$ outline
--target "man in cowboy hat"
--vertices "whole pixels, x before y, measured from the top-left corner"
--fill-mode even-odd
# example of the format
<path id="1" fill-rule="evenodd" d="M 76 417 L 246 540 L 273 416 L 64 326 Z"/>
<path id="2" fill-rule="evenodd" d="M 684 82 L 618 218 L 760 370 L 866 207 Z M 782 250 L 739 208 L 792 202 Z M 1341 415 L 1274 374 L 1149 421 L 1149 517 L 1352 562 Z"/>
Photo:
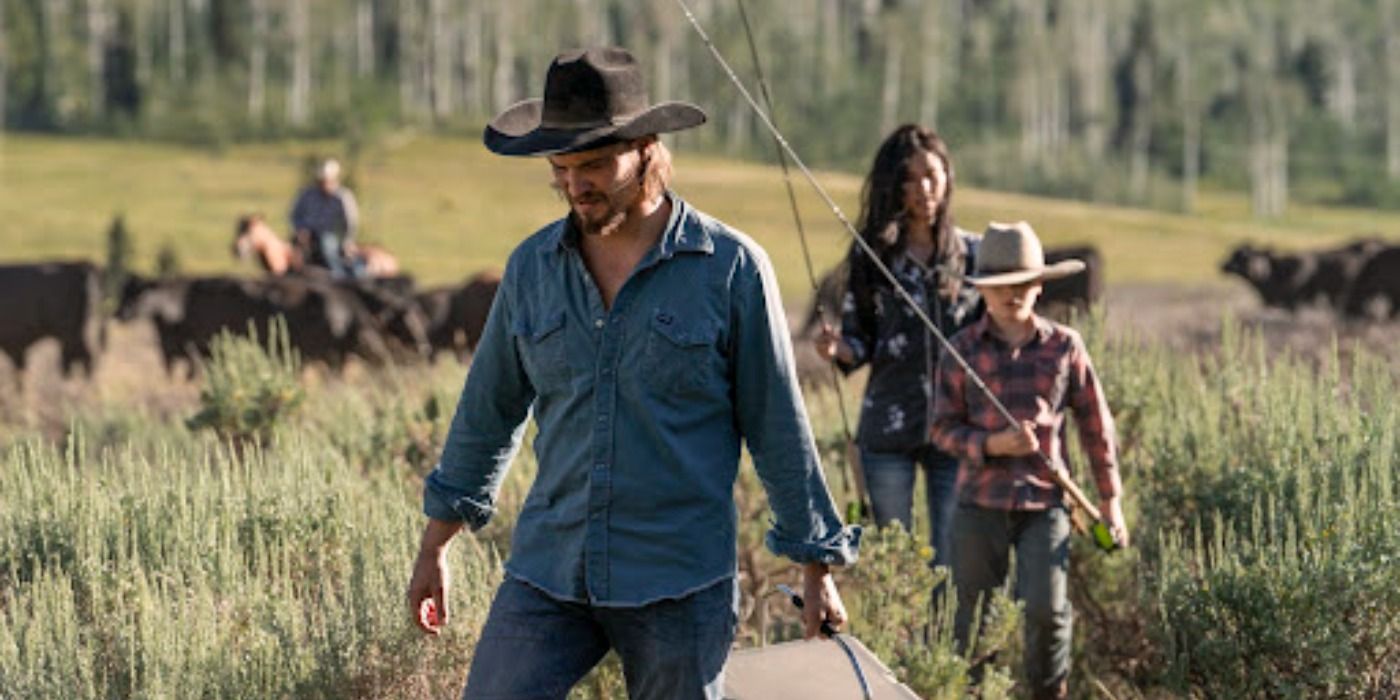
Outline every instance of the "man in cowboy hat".
<path id="1" fill-rule="evenodd" d="M 718 698 L 736 622 L 736 511 L 732 496 L 741 442 L 746 442 L 775 514 L 767 546 L 804 566 L 807 634 L 814 636 L 823 620 L 839 626 L 846 616 L 828 568 L 854 562 L 861 531 L 843 526 L 824 481 L 796 381 L 791 346 L 773 269 L 766 255 L 751 239 L 695 209 L 668 188 L 671 155 L 655 135 L 697 126 L 706 119 L 699 107 L 675 102 L 649 105 L 636 60 L 621 48 L 563 52 L 549 67 L 543 100 L 522 101 L 495 118 L 485 131 L 486 146 L 501 155 L 546 157 L 569 214 L 526 239 L 509 259 L 437 468 L 427 478 L 424 501 L 428 521 L 408 592 L 410 608 L 422 629 L 435 635 L 447 618 L 447 543 L 464 524 L 477 529 L 486 523 L 530 412 L 539 426 L 534 446 L 539 472 L 518 518 L 506 571 L 481 635 L 463 696 L 469 698 L 560 698 L 611 649 L 619 654 L 632 698 Z"/>
<path id="2" fill-rule="evenodd" d="M 975 609 L 1006 581 L 1010 548 L 1016 551 L 1017 594 L 1025 604 L 1025 670 L 1034 698 L 1067 697 L 1072 613 L 1067 595 L 1070 521 L 1063 494 L 1046 469 L 1069 469 L 1064 415 L 1073 412 L 1081 444 L 1092 466 L 1106 521 L 1120 545 L 1129 543 L 1121 506 L 1121 482 L 1117 466 L 1112 417 L 1082 338 L 1073 330 L 1038 317 L 1033 310 L 1043 282 L 1081 272 L 1083 262 L 1070 260 L 1046 267 L 1041 244 L 1027 222 L 1009 224 L 992 223 L 984 235 L 971 282 L 979 288 L 986 305 L 986 316 L 952 338 L 951 344 L 1020 423 L 1009 426 L 961 367 L 945 353 L 938 369 L 932 435 L 940 447 L 960 458 L 952 548 L 952 572 L 958 598 L 954 636 L 965 650 Z"/>
<path id="3" fill-rule="evenodd" d="M 333 277 L 344 277 L 356 272 L 347 266 L 347 260 L 352 256 L 354 245 L 353 239 L 358 227 L 359 215 L 357 203 L 352 191 L 341 183 L 341 166 L 336 159 L 325 159 L 317 165 L 314 184 L 303 189 L 298 195 L 291 209 L 290 218 L 294 241 L 309 254 L 308 259 L 329 269 Z"/>

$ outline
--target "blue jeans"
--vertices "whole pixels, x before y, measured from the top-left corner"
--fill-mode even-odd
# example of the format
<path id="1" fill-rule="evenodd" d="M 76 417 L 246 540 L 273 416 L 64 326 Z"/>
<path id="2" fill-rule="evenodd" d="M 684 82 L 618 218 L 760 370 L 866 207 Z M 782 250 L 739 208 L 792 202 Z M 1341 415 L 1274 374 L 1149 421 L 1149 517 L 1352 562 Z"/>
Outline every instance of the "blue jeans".
<path id="1" fill-rule="evenodd" d="M 723 669 L 734 637 L 737 618 L 737 585 L 731 578 L 676 600 L 665 600 L 639 607 L 600 607 L 558 600 L 509 575 L 499 588 L 475 652 L 463 700 L 564 700 L 570 689 L 592 669 L 610 649 L 616 650 L 621 660 L 629 697 L 633 700 L 693 699 L 718 700 L 722 695 Z"/>
<path id="2" fill-rule="evenodd" d="M 877 526 L 882 528 L 897 519 L 907 529 L 911 527 L 916 466 L 922 467 L 925 475 L 926 495 L 929 518 L 930 543 L 934 550 L 933 566 L 946 566 L 950 561 L 952 519 L 955 507 L 958 464 L 957 459 L 931 446 L 927 446 L 907 452 L 897 453 L 872 452 L 862 449 L 861 459 Z"/>

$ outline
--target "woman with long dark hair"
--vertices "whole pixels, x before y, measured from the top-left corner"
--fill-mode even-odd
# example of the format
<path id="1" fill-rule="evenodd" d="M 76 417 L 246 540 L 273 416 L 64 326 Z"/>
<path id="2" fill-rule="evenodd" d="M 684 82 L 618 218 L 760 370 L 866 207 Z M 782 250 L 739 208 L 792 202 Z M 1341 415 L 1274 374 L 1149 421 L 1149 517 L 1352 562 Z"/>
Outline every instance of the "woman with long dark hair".
<path id="1" fill-rule="evenodd" d="M 942 347 L 860 247 L 853 245 L 847 260 L 849 276 L 842 306 L 840 333 L 825 323 L 815 342 L 817 352 L 848 373 L 868 364 L 871 369 L 862 407 L 857 441 L 877 526 L 883 527 L 896 520 L 910 527 L 916 467 L 924 470 L 935 566 L 947 564 L 958 461 L 935 447 L 930 438 L 934 379 Z M 950 209 L 954 186 L 954 170 L 945 142 L 930 129 L 911 124 L 899 127 L 880 145 L 862 192 L 858 230 L 911 296 L 947 337 L 977 318 L 983 309 L 977 292 L 964 278 L 972 269 L 978 237 L 955 227 Z"/>

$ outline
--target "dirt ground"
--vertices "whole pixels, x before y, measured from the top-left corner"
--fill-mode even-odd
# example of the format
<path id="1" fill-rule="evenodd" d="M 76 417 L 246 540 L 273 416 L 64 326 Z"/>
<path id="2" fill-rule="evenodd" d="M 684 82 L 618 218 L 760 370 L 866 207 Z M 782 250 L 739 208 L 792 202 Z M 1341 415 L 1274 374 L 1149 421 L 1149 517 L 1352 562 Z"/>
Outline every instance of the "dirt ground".
<path id="1" fill-rule="evenodd" d="M 1260 333 L 1272 352 L 1291 354 L 1319 365 L 1330 355 L 1334 337 L 1344 366 L 1359 346 L 1376 353 L 1384 353 L 1400 344 L 1400 322 L 1347 322 L 1324 308 L 1307 308 L 1296 313 L 1264 307 L 1254 292 L 1243 285 L 1217 284 L 1196 287 L 1169 283 L 1130 283 L 1110 286 L 1104 298 L 1106 331 L 1113 337 L 1127 337 L 1183 351 L 1198 352 L 1219 347 L 1225 319 L 1234 319 L 1247 331 Z M 808 384 L 825 385 L 830 383 L 830 373 L 817 358 L 809 343 L 799 338 L 794 342 L 800 373 Z M 792 311 L 791 318 L 805 318 L 806 308 Z"/>
<path id="2" fill-rule="evenodd" d="M 1358 345 L 1381 354 L 1400 344 L 1400 322 L 1348 323 L 1321 309 L 1306 309 L 1296 314 L 1262 307 L 1254 293 L 1241 285 L 1222 284 L 1197 287 L 1160 283 L 1138 283 L 1110 286 L 1105 299 L 1108 331 L 1186 351 L 1204 351 L 1219 346 L 1223 318 L 1232 318 L 1263 335 L 1271 349 L 1320 362 L 1328 355 L 1335 335 L 1344 363 Z M 59 351 L 54 341 L 45 341 L 30 349 L 28 374 L 18 392 L 12 367 L 0 358 L 0 443 L 9 434 L 37 431 L 56 439 L 67 432 L 76 409 L 102 405 L 106 411 L 135 412 L 152 417 L 183 417 L 192 412 L 198 397 L 198 383 L 179 376 L 167 378 L 159 358 L 152 328 L 146 323 L 109 325 L 108 346 L 93 379 L 62 378 L 57 369 Z M 804 381 L 821 385 L 830 383 L 830 370 L 817 359 L 808 341 L 798 338 L 793 342 Z M 801 319 L 806 314 L 801 305 L 791 305 L 790 320 Z M 347 380 L 352 381 L 364 368 L 351 366 Z"/>
<path id="3" fill-rule="evenodd" d="M 1245 329 L 1260 333 L 1272 350 L 1320 361 L 1330 354 L 1334 337 L 1343 359 L 1349 358 L 1358 346 L 1375 353 L 1385 353 L 1400 341 L 1400 321 L 1355 322 L 1342 319 L 1330 310 L 1318 307 L 1302 309 L 1296 313 L 1264 307 L 1254 292 L 1243 285 L 1213 285 L 1193 288 L 1180 285 L 1139 283 L 1110 286 L 1106 296 L 1106 320 L 1110 333 L 1130 333 L 1140 339 L 1163 343 L 1172 348 L 1195 351 L 1219 347 L 1224 318 L 1236 319 Z"/>

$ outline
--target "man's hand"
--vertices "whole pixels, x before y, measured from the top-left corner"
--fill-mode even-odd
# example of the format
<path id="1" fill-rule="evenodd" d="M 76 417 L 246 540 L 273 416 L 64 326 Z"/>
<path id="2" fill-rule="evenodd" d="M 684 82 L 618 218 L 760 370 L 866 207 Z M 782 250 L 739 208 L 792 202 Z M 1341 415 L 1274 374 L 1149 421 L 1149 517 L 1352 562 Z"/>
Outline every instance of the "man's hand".
<path id="1" fill-rule="evenodd" d="M 448 621 L 448 593 L 450 576 L 447 561 L 448 542 L 462 528 L 462 524 L 430 519 L 425 529 L 406 595 L 410 610 L 415 623 L 426 633 L 437 636 Z"/>
<path id="2" fill-rule="evenodd" d="M 425 551 L 420 551 L 415 564 L 407 592 L 408 603 L 415 622 L 424 632 L 436 636 L 448 620 L 447 595 L 450 575 L 444 551 L 435 555 Z"/>
<path id="3" fill-rule="evenodd" d="M 1030 421 L 1022 421 L 1019 427 L 1010 427 L 990 435 L 986 443 L 986 454 L 993 456 L 1025 456 L 1037 453 L 1040 447 L 1038 439 L 1035 433 L 1035 424 Z"/>
<path id="4" fill-rule="evenodd" d="M 839 630 L 847 621 L 847 614 L 833 578 L 825 564 L 817 563 L 806 563 L 803 569 L 803 598 L 804 638 L 809 640 L 819 635 L 822 621 L 827 622 L 834 628 Z"/>
<path id="5" fill-rule="evenodd" d="M 830 324 L 823 320 L 819 333 L 813 340 L 814 348 L 820 357 L 829 362 L 839 358 L 842 362 L 849 364 L 854 360 L 854 352 L 848 343 L 841 339 L 840 335 Z"/>
<path id="6" fill-rule="evenodd" d="M 1130 536 L 1122 510 L 1121 497 L 1115 497 L 1100 500 L 1100 511 L 1105 523 L 1109 528 L 1115 540 L 1120 547 L 1126 548 L 1130 546 Z"/>

